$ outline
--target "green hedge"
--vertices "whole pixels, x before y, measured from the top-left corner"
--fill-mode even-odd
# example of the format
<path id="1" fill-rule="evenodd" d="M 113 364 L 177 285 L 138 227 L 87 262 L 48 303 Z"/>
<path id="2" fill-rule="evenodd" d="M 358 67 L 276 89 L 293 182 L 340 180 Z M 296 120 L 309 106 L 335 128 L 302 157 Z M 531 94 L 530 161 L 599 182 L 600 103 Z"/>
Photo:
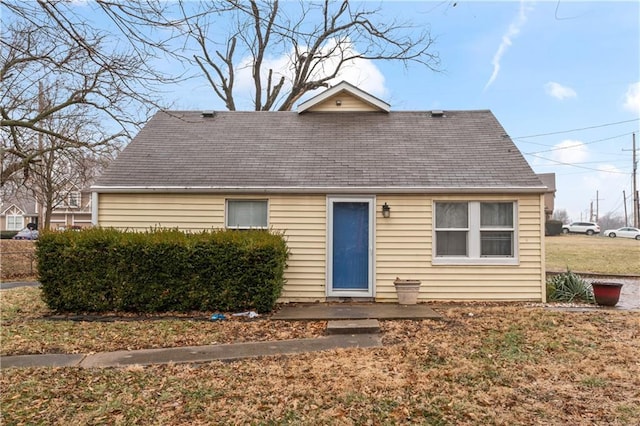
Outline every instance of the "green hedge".
<path id="1" fill-rule="evenodd" d="M 18 232 L 19 231 L 0 231 L 0 239 L 12 239 Z"/>
<path id="2" fill-rule="evenodd" d="M 562 232 L 562 225 L 563 225 L 562 221 L 554 220 L 549 220 L 545 222 L 545 235 L 548 236 L 553 236 L 560 235 Z"/>
<path id="3" fill-rule="evenodd" d="M 52 310 L 67 312 L 94 312 L 117 311 L 139 312 L 196 311 L 236 311 L 255 310 L 262 313 L 271 311 L 282 290 L 288 252 L 283 236 L 263 230 L 206 232 L 187 234 L 177 230 L 151 230 L 143 233 L 125 232 L 112 229 L 93 228 L 80 232 L 68 231 L 42 234 L 36 245 L 39 275 L 45 301 Z"/>

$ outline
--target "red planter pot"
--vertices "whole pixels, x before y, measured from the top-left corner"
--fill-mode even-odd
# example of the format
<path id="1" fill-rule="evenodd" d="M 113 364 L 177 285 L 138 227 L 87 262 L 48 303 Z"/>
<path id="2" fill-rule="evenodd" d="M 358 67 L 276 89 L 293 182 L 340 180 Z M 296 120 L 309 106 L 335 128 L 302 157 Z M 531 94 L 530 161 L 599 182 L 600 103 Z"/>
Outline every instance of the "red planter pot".
<path id="1" fill-rule="evenodd" d="M 614 306 L 618 303 L 623 283 L 607 282 L 594 282 L 590 285 L 592 285 L 594 296 L 597 304 L 605 306 Z"/>

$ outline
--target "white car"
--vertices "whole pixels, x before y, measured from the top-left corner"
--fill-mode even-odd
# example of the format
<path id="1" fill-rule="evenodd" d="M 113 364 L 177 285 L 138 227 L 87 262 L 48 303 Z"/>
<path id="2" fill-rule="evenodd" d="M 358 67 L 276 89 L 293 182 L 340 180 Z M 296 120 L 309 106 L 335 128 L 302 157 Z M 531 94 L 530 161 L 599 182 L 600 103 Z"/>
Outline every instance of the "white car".
<path id="1" fill-rule="evenodd" d="M 593 222 L 573 222 L 569 224 L 562 227 L 562 231 L 564 234 L 573 233 L 582 233 L 588 235 L 599 234 L 600 230 L 599 226 Z"/>
<path id="2" fill-rule="evenodd" d="M 632 227 L 623 227 L 618 229 L 612 230 L 605 230 L 603 235 L 613 238 L 618 237 L 626 238 L 630 238 L 640 240 L 640 229 Z"/>
<path id="3" fill-rule="evenodd" d="M 12 239 L 17 240 L 37 240 L 39 235 L 39 234 L 38 230 L 31 227 L 25 227 L 16 234 Z"/>

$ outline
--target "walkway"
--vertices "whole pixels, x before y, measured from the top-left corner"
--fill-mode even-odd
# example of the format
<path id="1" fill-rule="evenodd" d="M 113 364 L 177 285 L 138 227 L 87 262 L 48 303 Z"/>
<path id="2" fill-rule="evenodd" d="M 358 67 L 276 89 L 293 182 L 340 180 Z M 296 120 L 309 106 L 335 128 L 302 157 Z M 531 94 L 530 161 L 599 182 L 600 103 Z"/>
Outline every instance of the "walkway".
<path id="1" fill-rule="evenodd" d="M 201 346 L 109 352 L 90 354 L 53 354 L 6 356 L 0 357 L 0 368 L 23 367 L 78 367 L 87 368 L 180 363 L 194 363 L 214 361 L 229 361 L 241 359 L 322 351 L 340 348 L 369 348 L 383 346 L 378 331 L 377 319 L 442 319 L 441 315 L 426 305 L 407 305 L 368 303 L 364 304 L 298 304 L 286 306 L 270 318 L 277 320 L 329 320 L 327 332 L 332 334 L 318 338 Z"/>

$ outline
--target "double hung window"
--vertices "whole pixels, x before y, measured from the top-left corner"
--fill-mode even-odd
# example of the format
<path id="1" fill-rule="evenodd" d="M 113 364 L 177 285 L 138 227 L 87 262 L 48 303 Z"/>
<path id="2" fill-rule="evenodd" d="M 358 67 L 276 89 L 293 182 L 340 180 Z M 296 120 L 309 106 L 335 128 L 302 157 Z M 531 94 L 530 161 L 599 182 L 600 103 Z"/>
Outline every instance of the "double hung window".
<path id="1" fill-rule="evenodd" d="M 467 260 L 483 263 L 498 263 L 502 260 L 516 259 L 516 231 L 515 218 L 516 204 L 512 202 L 447 202 L 435 202 L 435 260 L 441 260 L 440 264 L 449 261 L 460 261 L 465 264 Z"/>

